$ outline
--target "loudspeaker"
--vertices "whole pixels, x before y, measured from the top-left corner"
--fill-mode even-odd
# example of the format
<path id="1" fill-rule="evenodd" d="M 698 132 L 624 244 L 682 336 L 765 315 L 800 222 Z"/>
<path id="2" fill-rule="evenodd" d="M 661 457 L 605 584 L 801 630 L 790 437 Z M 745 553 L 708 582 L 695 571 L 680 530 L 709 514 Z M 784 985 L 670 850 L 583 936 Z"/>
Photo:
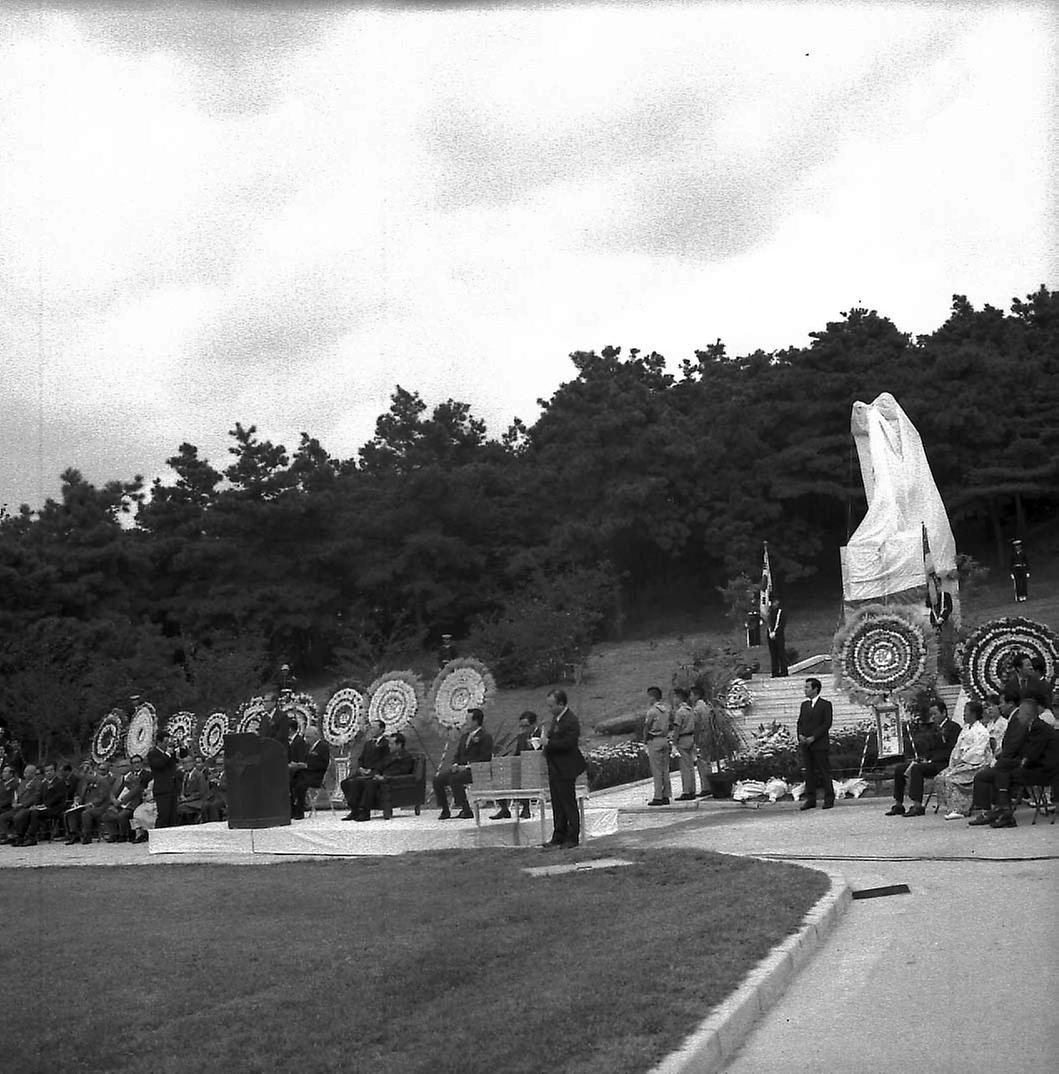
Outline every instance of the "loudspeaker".
<path id="1" fill-rule="evenodd" d="M 226 734 L 224 738 L 228 823 L 230 829 L 265 828 L 290 825 L 290 784 L 286 746 L 270 738 L 263 738 L 256 734 Z"/>

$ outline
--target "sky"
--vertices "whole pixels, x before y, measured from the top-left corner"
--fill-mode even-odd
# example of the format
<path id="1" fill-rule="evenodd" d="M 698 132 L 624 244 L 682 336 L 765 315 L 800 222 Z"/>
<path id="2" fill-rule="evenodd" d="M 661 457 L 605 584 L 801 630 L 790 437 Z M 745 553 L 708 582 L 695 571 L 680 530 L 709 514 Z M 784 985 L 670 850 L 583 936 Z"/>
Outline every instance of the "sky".
<path id="1" fill-rule="evenodd" d="M 293 449 L 305 430 L 337 458 L 357 454 L 398 383 L 433 405 L 450 397 L 468 402 L 497 438 L 517 415 L 532 424 L 544 399 L 575 374 L 568 354 L 612 344 L 662 352 L 673 367 L 719 337 L 733 354 L 795 346 L 855 305 L 876 309 L 909 333 L 929 332 L 946 320 L 954 293 L 999 306 L 1055 280 L 1055 9 L 1046 3 L 745 3 L 524 6 L 132 5 L 4 4 L 0 35 L 0 504 L 41 506 L 71 465 L 92 481 L 173 478 L 164 461 L 186 440 L 222 469 L 235 421 Z"/>

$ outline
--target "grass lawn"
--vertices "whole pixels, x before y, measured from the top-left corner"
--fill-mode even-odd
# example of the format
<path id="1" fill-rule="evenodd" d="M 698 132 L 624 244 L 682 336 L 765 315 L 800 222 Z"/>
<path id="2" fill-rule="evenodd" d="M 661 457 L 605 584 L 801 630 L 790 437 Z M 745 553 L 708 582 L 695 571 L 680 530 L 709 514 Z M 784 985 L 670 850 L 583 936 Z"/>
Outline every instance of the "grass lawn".
<path id="1" fill-rule="evenodd" d="M 525 851 L 451 852 L 345 862 L 297 862 L 260 867 L 182 865 L 128 868 L 18 869 L 0 871 L 0 898 L 5 920 L 0 965 L 9 993 L 0 1039 L 4 1070 L 16 1071 L 357 1071 L 400 1074 L 537 1074 L 558 1071 L 598 1074 L 643 1071 L 676 1046 L 770 948 L 793 931 L 827 887 L 826 876 L 797 867 L 702 852 L 617 850 L 632 866 L 532 879 L 522 869 L 563 859 Z"/>

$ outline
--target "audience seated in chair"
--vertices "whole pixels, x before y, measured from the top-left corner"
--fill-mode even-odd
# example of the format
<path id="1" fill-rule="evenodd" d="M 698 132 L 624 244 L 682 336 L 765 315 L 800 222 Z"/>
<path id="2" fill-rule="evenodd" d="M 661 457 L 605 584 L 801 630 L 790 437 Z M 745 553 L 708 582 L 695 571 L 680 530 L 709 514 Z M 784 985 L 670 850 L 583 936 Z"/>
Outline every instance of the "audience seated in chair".
<path id="1" fill-rule="evenodd" d="M 15 821 L 16 846 L 37 846 L 39 834 L 46 835 L 50 841 L 52 826 L 61 823 L 66 807 L 66 787 L 58 777 L 54 763 L 44 765 L 44 774 L 41 786 L 41 797 L 38 803 L 20 812 Z"/>
<path id="2" fill-rule="evenodd" d="M 349 812 L 342 820 L 355 820 L 362 809 L 361 800 L 369 788 L 373 788 L 375 776 L 381 771 L 382 763 L 389 750 L 389 745 L 383 721 L 377 720 L 371 724 L 369 737 L 365 741 L 356 769 L 350 776 L 341 781 L 340 787 L 345 798 Z"/>
<path id="3" fill-rule="evenodd" d="M 519 730 L 515 744 L 514 755 L 518 756 L 524 753 L 529 753 L 541 748 L 542 733 L 537 714 L 530 710 L 526 710 L 519 718 L 518 724 Z M 490 816 L 490 820 L 510 819 L 509 799 L 497 799 L 497 812 Z M 520 819 L 526 819 L 530 817 L 530 804 L 528 800 L 522 800 L 520 808 Z"/>
<path id="4" fill-rule="evenodd" d="M 146 787 L 141 804 L 134 810 L 130 820 L 130 842 L 135 843 L 146 842 L 149 837 L 148 833 L 155 828 L 157 820 L 157 804 L 154 799 L 152 783 Z"/>
<path id="5" fill-rule="evenodd" d="M 1028 766 L 1032 768 L 1041 764 L 1052 738 L 1053 729 L 1038 717 L 1039 704 L 1033 697 L 1027 697 L 1021 701 L 1006 730 L 1000 751 L 993 765 L 980 770 L 974 777 L 972 807 L 976 814 L 968 823 L 973 826 L 988 825 L 995 828 L 1016 827 L 1016 822 L 1012 807 L 1011 786 L 1016 770 Z"/>
<path id="6" fill-rule="evenodd" d="M 129 823 L 135 809 L 142 802 L 146 780 L 149 774 L 145 771 L 142 757 L 134 755 L 127 768 L 123 765 L 116 770 L 115 780 L 112 790 L 112 802 L 102 815 L 101 822 L 101 838 L 107 842 L 124 841 L 130 837 Z"/>
<path id="7" fill-rule="evenodd" d="M 212 760 L 206 772 L 208 788 L 205 810 L 207 822 L 218 822 L 224 820 L 227 815 L 227 784 L 223 749 Z"/>
<path id="8" fill-rule="evenodd" d="M 1059 776 L 1059 730 L 1050 724 L 1046 724 L 1050 729 L 1051 735 L 1045 742 L 1038 755 L 1031 756 L 1031 751 L 1027 750 L 1019 766 L 1012 771 L 1011 788 L 1012 801 L 1018 802 L 1023 788 L 1033 787 L 1050 788 Z M 1041 716 L 1037 716 L 1041 723 L 1046 723 Z"/>
<path id="9" fill-rule="evenodd" d="M 74 801 L 74 808 L 65 813 L 68 835 L 67 846 L 78 842 L 88 844 L 92 842 L 94 832 L 103 815 L 112 803 L 110 768 L 104 763 L 89 768 L 79 785 L 79 789 Z"/>
<path id="10" fill-rule="evenodd" d="M 291 780 L 291 811 L 292 819 L 299 820 L 305 818 L 306 798 L 309 789 L 318 789 L 322 786 L 330 761 L 330 747 L 315 726 L 308 726 L 304 733 L 305 750 L 300 751 L 300 760 L 290 762 Z"/>
<path id="11" fill-rule="evenodd" d="M 384 821 L 392 818 L 392 791 L 395 785 L 407 780 L 413 775 L 417 759 L 405 749 L 406 741 L 402 733 L 396 732 L 389 736 L 389 749 L 382 757 L 378 769 L 371 778 L 364 780 L 363 787 L 355 817 L 356 821 L 368 821 L 373 808 L 382 809 Z"/>
<path id="12" fill-rule="evenodd" d="M 935 776 L 947 766 L 952 752 L 960 733 L 960 727 L 948 717 L 947 707 L 941 699 L 936 699 L 930 704 L 926 718 L 912 725 L 911 731 L 914 759 L 906 766 L 899 765 L 894 776 L 894 804 L 885 815 L 916 817 L 924 815 L 923 797 L 924 779 Z M 906 783 L 911 804 L 907 812 L 903 803 Z"/>
<path id="13" fill-rule="evenodd" d="M 935 777 L 934 788 L 939 808 L 946 810 L 945 819 L 951 820 L 969 816 L 971 811 L 971 790 L 975 774 L 988 763 L 990 756 L 990 735 L 981 719 L 984 709 L 981 703 L 973 700 L 966 703 L 964 709 L 964 727 L 960 732 L 946 768 Z"/>
<path id="14" fill-rule="evenodd" d="M 16 809 L 15 802 L 19 781 L 12 765 L 4 764 L 0 771 L 0 833 L 10 832 Z"/>
<path id="15" fill-rule="evenodd" d="M 32 810 L 40 804 L 42 796 L 42 780 L 35 765 L 29 764 L 25 768 L 14 796 L 12 809 L 6 812 L 0 820 L 0 843 L 22 844 L 22 834 L 27 830 Z"/>
<path id="16" fill-rule="evenodd" d="M 205 808 L 208 789 L 205 775 L 195 764 L 193 758 L 187 748 L 179 751 L 180 773 L 180 788 L 177 801 L 177 813 L 180 823 L 186 823 L 200 820 Z"/>
<path id="17" fill-rule="evenodd" d="M 472 780 L 471 763 L 491 761 L 493 744 L 492 737 L 483 729 L 484 713 L 480 708 L 468 709 L 469 727 L 459 738 L 451 767 L 438 772 L 433 781 L 433 787 L 437 803 L 440 807 L 439 820 L 451 819 L 446 789 L 451 788 L 454 806 L 459 807 L 458 818 L 471 819 L 474 815 L 469 805 L 465 788 Z"/>

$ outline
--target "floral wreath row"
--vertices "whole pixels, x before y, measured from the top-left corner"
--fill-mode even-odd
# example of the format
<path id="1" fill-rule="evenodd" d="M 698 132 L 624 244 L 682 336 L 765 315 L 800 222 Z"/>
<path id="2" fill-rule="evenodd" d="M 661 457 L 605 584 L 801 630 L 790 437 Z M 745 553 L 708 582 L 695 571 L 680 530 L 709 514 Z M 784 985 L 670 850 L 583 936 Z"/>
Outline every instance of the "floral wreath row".
<path id="1" fill-rule="evenodd" d="M 323 737 L 333 746 L 342 747 L 366 731 L 370 721 L 381 720 L 389 733 L 408 727 L 419 714 L 428 695 L 433 701 L 431 715 L 446 734 L 458 733 L 466 722 L 469 708 L 485 708 L 496 695 L 496 683 L 486 664 L 473 658 L 458 658 L 444 664 L 427 692 L 423 679 L 411 670 L 393 671 L 379 676 L 364 693 L 349 684 L 336 691 L 319 714 L 315 700 L 308 693 L 286 694 L 277 699 L 258 695 L 241 704 L 232 718 L 219 709 L 200 719 L 187 710 L 172 714 L 164 725 L 180 748 L 195 748 L 202 757 L 215 757 L 222 748 L 225 733 L 257 733 L 279 705 L 287 712 L 302 717 L 307 725 L 319 726 Z M 92 737 L 92 756 L 98 762 L 111 760 L 122 751 L 144 755 L 153 743 L 159 723 L 154 707 L 146 702 L 138 706 L 126 727 L 124 713 L 116 708 L 106 715 Z"/>

